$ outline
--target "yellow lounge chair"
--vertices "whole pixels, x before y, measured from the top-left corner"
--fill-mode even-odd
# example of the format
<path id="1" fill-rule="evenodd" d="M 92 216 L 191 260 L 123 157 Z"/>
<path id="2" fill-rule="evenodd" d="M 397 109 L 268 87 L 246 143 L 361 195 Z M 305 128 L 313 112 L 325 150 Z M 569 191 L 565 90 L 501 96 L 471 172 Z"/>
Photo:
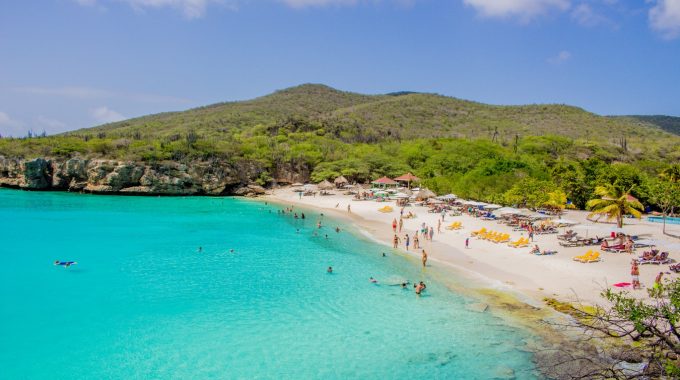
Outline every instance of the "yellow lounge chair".
<path id="1" fill-rule="evenodd" d="M 385 206 L 377 210 L 384 213 L 392 212 L 393 210 L 394 209 L 390 206 Z"/>
<path id="2" fill-rule="evenodd" d="M 573 257 L 573 260 L 576 261 L 581 261 L 582 263 L 582 260 L 590 258 L 593 254 L 593 252 L 594 251 L 590 250 L 583 255 Z"/>
<path id="3" fill-rule="evenodd" d="M 471 236 L 475 236 L 486 233 L 487 231 L 485 227 L 484 227 L 477 231 L 473 231 L 471 232 Z"/>
<path id="4" fill-rule="evenodd" d="M 445 227 L 446 229 L 450 230 L 454 229 L 458 229 L 461 225 L 461 222 L 452 222 L 450 225 Z"/>
<path id="5" fill-rule="evenodd" d="M 599 259 L 600 253 L 597 251 L 595 251 L 591 256 L 580 261 L 583 263 L 591 263 L 600 261 L 600 257 Z"/>
<path id="6" fill-rule="evenodd" d="M 455 230 L 459 230 L 463 228 L 462 223 L 458 223 L 454 228 Z"/>

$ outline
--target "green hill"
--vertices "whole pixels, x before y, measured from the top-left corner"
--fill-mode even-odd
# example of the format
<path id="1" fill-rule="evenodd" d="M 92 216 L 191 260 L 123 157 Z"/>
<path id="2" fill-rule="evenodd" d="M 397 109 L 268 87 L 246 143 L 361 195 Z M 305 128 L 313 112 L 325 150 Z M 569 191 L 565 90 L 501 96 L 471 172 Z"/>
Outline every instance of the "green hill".
<path id="1" fill-rule="evenodd" d="M 190 167 L 212 167 L 218 172 L 243 172 L 242 182 L 254 181 L 265 186 L 280 178 L 321 181 L 342 174 L 354 181 L 364 182 L 382 175 L 394 176 L 410 170 L 423 178 L 426 185 L 439 192 L 452 192 L 477 199 L 504 202 L 510 191 L 521 195 L 525 185 L 545 195 L 550 189 L 560 189 L 581 208 L 592 195 L 595 184 L 614 181 L 623 187 L 634 188 L 634 194 L 644 201 L 651 201 L 655 195 L 651 187 L 661 171 L 680 161 L 680 142 L 674 118 L 634 116 L 626 117 L 604 117 L 567 105 L 496 106 L 437 95 L 405 91 L 382 95 L 365 95 L 340 91 L 322 85 L 306 84 L 247 101 L 221 103 L 180 112 L 156 114 L 47 137 L 18 139 L 0 139 L 0 156 L 18 159 L 44 157 L 62 160 L 73 157 L 141 162 L 148 166 L 169 162 L 182 163 Z"/>

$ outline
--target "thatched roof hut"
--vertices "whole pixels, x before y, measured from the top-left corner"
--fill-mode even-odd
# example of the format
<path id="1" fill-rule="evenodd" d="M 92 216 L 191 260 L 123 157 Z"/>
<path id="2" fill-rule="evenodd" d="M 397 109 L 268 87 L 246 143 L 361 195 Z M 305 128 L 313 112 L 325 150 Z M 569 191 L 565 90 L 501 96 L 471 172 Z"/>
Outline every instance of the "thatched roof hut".
<path id="1" fill-rule="evenodd" d="M 330 190 L 335 188 L 335 185 L 326 180 L 324 180 L 317 185 L 320 190 Z"/>
<path id="2" fill-rule="evenodd" d="M 416 199 L 421 200 L 425 200 L 427 199 L 436 197 L 436 194 L 430 190 L 428 189 L 421 189 L 416 195 Z"/>
<path id="3" fill-rule="evenodd" d="M 344 185 L 349 183 L 349 181 L 342 175 L 336 178 L 335 177 L 334 184 L 338 187 L 340 187 Z"/>

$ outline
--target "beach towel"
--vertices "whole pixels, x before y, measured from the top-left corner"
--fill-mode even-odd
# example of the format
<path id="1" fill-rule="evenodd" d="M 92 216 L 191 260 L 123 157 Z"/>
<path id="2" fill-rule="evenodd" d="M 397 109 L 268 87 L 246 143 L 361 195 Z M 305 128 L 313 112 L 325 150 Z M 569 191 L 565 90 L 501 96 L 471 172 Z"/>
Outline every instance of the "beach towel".
<path id="1" fill-rule="evenodd" d="M 625 282 L 622 282 L 620 283 L 613 284 L 613 286 L 621 288 L 630 286 L 633 284 Z"/>

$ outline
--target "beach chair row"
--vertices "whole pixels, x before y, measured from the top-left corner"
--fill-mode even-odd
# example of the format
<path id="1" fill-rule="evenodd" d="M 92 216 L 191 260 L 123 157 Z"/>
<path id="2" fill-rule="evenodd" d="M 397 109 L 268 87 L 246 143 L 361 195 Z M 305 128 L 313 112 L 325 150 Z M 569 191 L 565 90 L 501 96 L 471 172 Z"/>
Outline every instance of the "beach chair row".
<path id="1" fill-rule="evenodd" d="M 520 237 L 517 241 L 513 241 L 508 243 L 508 246 L 515 248 L 520 248 L 527 247 L 529 244 L 529 239 L 524 237 Z"/>
<path id="2" fill-rule="evenodd" d="M 478 239 L 491 241 L 495 243 L 506 243 L 510 241 L 510 235 L 506 233 L 499 232 L 493 231 L 483 233 L 475 235 Z"/>

